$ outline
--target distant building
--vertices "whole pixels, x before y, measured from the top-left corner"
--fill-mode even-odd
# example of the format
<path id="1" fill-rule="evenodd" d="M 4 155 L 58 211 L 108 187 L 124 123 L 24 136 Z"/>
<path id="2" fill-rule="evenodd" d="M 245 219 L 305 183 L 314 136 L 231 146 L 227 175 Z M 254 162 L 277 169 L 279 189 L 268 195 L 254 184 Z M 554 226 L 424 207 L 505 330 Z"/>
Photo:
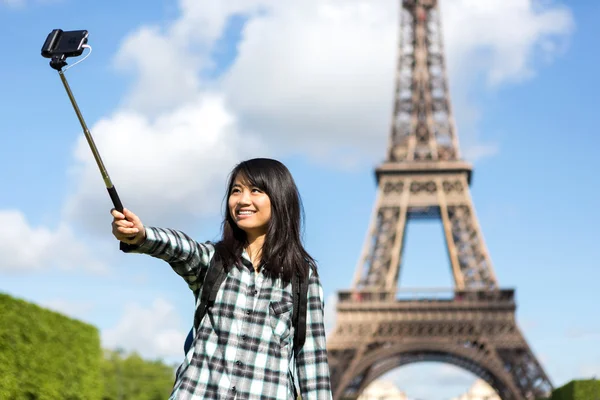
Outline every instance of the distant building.
<path id="1" fill-rule="evenodd" d="M 397 387 L 393 382 L 380 380 L 376 380 L 369 385 L 358 398 L 357 400 L 408 400 L 406 394 L 400 391 Z"/>
<path id="2" fill-rule="evenodd" d="M 478 379 L 474 383 L 471 387 L 468 392 L 458 397 L 451 398 L 451 400 L 502 400 L 495 391 L 495 390 L 488 385 L 484 380 Z"/>

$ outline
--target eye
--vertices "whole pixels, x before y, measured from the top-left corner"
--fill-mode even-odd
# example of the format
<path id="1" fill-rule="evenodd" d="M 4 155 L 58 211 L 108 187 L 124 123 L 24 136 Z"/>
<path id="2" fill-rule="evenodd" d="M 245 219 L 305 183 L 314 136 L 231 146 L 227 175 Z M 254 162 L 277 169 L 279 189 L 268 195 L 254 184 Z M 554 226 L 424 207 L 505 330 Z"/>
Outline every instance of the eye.
<path id="1" fill-rule="evenodd" d="M 264 192 L 259 189 L 257 188 L 252 188 L 252 192 L 257 193 L 262 193 Z"/>
<path id="2" fill-rule="evenodd" d="M 238 188 L 234 188 L 231 190 L 231 194 L 238 193 L 240 192 L 240 189 Z"/>

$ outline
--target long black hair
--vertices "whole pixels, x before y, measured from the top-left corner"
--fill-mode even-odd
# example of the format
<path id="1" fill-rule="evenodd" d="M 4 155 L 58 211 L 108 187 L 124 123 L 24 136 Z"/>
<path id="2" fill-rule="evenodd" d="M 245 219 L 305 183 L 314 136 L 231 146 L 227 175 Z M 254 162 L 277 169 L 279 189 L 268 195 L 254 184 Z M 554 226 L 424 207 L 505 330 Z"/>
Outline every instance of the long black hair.
<path id="1" fill-rule="evenodd" d="M 235 264 L 242 263 L 242 252 L 247 243 L 246 233 L 238 227 L 229 211 L 228 200 L 235 180 L 238 176 L 249 185 L 257 188 L 265 193 L 269 197 L 271 204 L 271 217 L 267 226 L 267 231 L 261 254 L 261 262 L 265 275 L 274 279 L 279 278 L 286 284 L 290 282 L 294 273 L 298 273 L 302 280 L 307 279 L 310 267 L 316 275 L 316 262 L 308 253 L 302 245 L 302 233 L 304 214 L 301 197 L 293 178 L 287 167 L 277 160 L 262 158 L 256 158 L 239 163 L 231 172 L 225 197 L 224 218 L 222 229 L 222 237 L 216 247 L 224 261 L 224 265 L 227 271 Z"/>

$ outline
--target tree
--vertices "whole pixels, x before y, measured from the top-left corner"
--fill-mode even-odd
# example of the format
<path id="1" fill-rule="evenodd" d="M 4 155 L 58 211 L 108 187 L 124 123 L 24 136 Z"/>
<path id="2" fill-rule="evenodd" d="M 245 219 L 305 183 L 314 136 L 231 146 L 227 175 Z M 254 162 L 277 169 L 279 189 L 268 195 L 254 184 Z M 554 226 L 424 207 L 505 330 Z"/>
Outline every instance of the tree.
<path id="1" fill-rule="evenodd" d="M 159 360 L 151 361 L 142 359 L 136 352 L 126 356 L 121 350 L 113 351 L 106 350 L 102 365 L 103 385 L 104 383 L 103 400 L 163 400 L 169 397 L 174 383 L 174 367 L 166 364 Z"/>

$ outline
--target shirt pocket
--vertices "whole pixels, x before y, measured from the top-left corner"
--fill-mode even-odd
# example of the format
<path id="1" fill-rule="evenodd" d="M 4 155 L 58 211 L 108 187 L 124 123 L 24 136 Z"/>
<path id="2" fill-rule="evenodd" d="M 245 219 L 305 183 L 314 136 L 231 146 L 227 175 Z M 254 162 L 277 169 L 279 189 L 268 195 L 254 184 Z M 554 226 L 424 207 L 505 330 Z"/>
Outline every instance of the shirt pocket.
<path id="1" fill-rule="evenodd" d="M 287 343 L 289 340 L 291 329 L 291 322 L 293 311 L 293 303 L 286 299 L 278 301 L 271 301 L 269 308 L 269 321 L 275 336 L 279 338 L 282 343 Z"/>

